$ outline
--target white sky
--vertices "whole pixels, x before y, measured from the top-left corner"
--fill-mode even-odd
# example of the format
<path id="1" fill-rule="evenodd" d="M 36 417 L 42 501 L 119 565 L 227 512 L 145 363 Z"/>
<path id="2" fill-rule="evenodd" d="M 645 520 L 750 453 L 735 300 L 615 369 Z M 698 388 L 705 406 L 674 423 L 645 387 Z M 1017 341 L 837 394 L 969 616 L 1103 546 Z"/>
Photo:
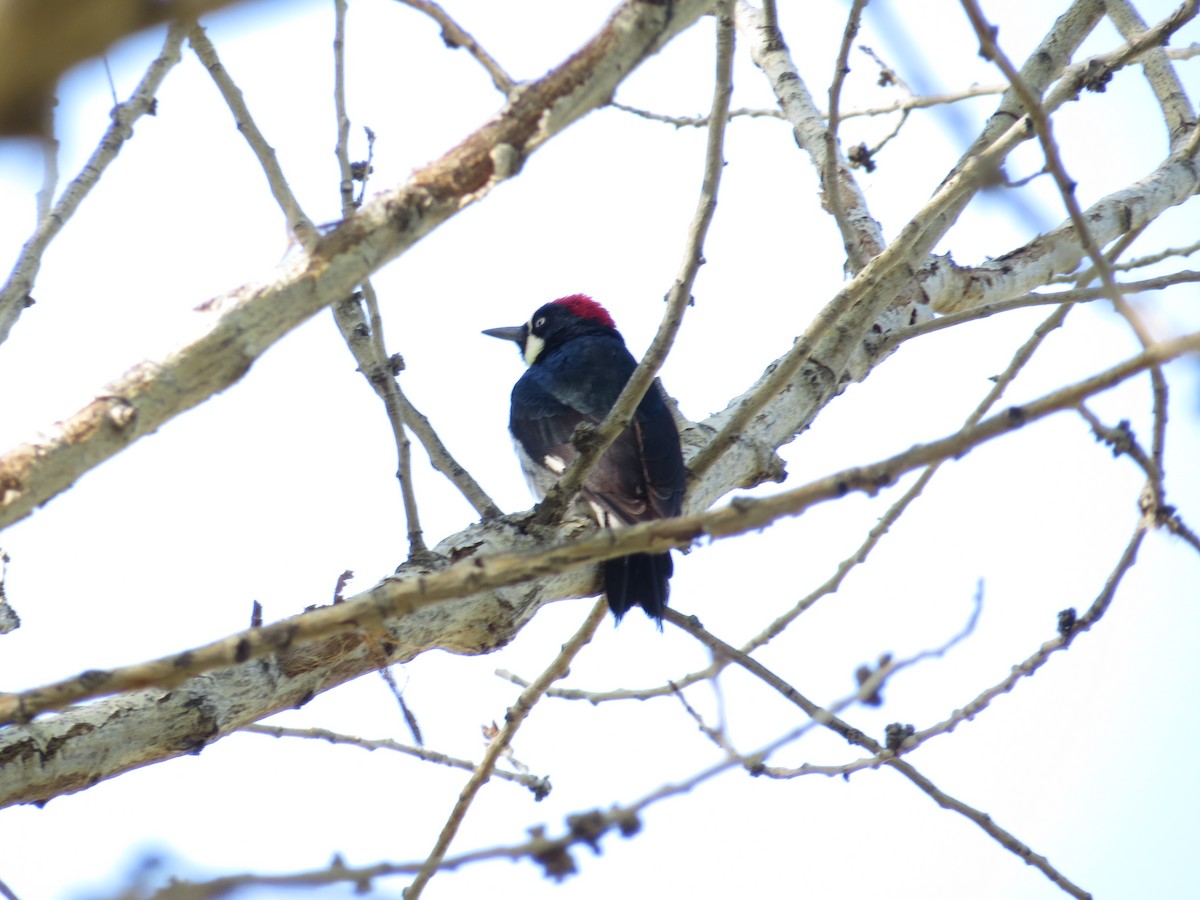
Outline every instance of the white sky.
<path id="1" fill-rule="evenodd" d="M 0 689 L 13 690 L 187 648 L 246 627 L 254 599 L 273 621 L 330 599 L 339 572 L 353 568 L 360 589 L 392 571 L 406 551 L 391 432 L 326 313 L 274 346 L 239 384 L 146 438 L 0 537 L 11 559 L 6 589 L 24 627 L 0 640 Z M 650 341 L 678 264 L 701 176 L 704 135 L 606 110 L 594 113 L 540 150 L 522 173 L 378 274 L 389 348 L 406 357 L 402 385 L 460 460 L 507 511 L 531 503 L 506 435 L 508 391 L 520 372 L 519 357 L 478 330 L 522 321 L 545 300 L 584 290 L 608 306 L 636 354 Z M 1081 418 L 1061 415 L 949 464 L 865 565 L 760 658 L 817 703 L 846 696 L 858 664 L 939 644 L 962 626 L 980 578 L 986 604 L 977 634 L 946 657 L 897 676 L 881 710 L 853 709 L 845 717 L 878 738 L 889 721 L 929 725 L 965 703 L 1052 637 L 1058 610 L 1090 605 L 1133 528 L 1139 471 L 1094 442 Z M 984 811 L 1098 897 L 1185 897 L 1200 891 L 1195 745 L 1199 560 L 1183 543 L 1152 534 L 1104 622 L 973 722 L 922 747 L 910 760 L 945 791 Z M 132 140 L 47 253 L 30 308 L 0 351 L 0 448 L 31 439 L 141 359 L 167 348 L 207 298 L 269 275 L 288 249 L 283 219 L 212 81 L 187 50 Z M 22 900 L 110 896 L 146 852 L 169 858 L 162 871 L 187 877 L 318 868 L 339 851 L 350 865 L 424 858 L 468 775 L 377 752 L 238 734 L 192 756 L 149 767 L 48 804 L 0 812 L 0 877 Z M 749 896 L 1046 898 L 1065 895 L 961 817 L 940 809 L 894 771 L 778 782 L 734 772 L 650 809 L 635 840 L 605 837 L 602 858 L 576 852 L 582 875 L 554 886 L 531 864 L 487 863 L 433 879 L 427 897 Z M 693 420 L 723 407 L 780 355 L 842 284 L 842 250 L 831 219 L 819 210 L 814 172 L 780 121 L 740 119 L 729 130 L 722 197 L 691 310 L 662 378 Z M 558 834 L 568 813 L 629 802 L 720 757 L 674 700 L 596 706 L 545 700 L 515 739 L 515 755 L 555 785 L 546 802 L 499 781 L 482 792 L 450 852 L 521 842 L 538 822 Z M 1048 309 L 1009 314 L 914 341 L 824 410 L 813 428 L 784 449 L 792 486 L 954 431 Z M 432 23 L 398 4 L 352 3 L 348 61 L 356 159 L 364 154 L 361 125 L 377 132 L 372 190 L 395 184 L 487 119 L 501 100 L 468 55 L 445 50 Z M 270 3 L 211 17 L 208 31 L 311 218 L 339 218 L 331 79 L 332 3 Z M 747 538 L 713 544 L 678 559 L 671 603 L 736 645 L 829 577 L 896 497 L 896 489 L 873 500 L 854 496 Z M 586 599 L 550 605 L 503 651 L 478 659 L 428 652 L 398 673 L 431 748 L 478 759 L 481 724 L 501 719 L 517 690 L 491 673 L 498 667 L 536 676 L 591 608 Z M 1139 73 L 1129 69 L 1055 118 L 1066 165 L 1085 204 L 1153 169 L 1163 155 L 1164 127 Z M 926 201 L 996 101 L 986 98 L 958 106 L 960 128 L 938 112 L 915 113 L 872 175 L 857 174 L 888 238 Z M 570 53 L 605 19 L 609 3 L 451 3 L 447 6 L 517 78 L 535 78 Z M 607 623 L 572 667 L 572 687 L 651 687 L 706 663 L 691 639 L 632 614 L 618 631 Z M 937 0 L 904 24 L 920 48 L 905 55 L 869 10 L 861 40 L 930 91 L 995 81 L 957 5 Z M 1136 352 L 1129 329 L 1100 305 L 1074 310 L 1005 401 L 1022 402 Z M 700 23 L 622 85 L 619 101 L 685 116 L 709 107 L 712 23 Z M 1025 191 L 1038 222 L 1016 215 L 1003 197 L 974 203 L 942 251 L 967 264 L 1008 251 L 1064 215 L 1044 177 Z M 272 721 L 405 740 L 405 729 L 381 680 L 369 676 Z M 111 101 L 102 65 L 90 62 L 64 79 L 59 109 L 63 182 L 77 172 L 107 123 Z M 1174 364 L 1168 495 L 1194 529 L 1200 524 L 1196 367 Z M 41 159 L 31 144 L 0 142 L 0 270 L 6 271 L 32 228 Z M 785 36 L 821 106 L 846 13 L 843 4 L 781 4 Z M 798 711 L 740 671 L 722 677 L 731 739 L 746 753 L 801 723 Z M 474 517 L 413 448 L 424 527 L 431 545 Z M 1058 12 L 1045 3 L 990 4 L 1009 56 L 1022 60 Z M 1143 379 L 1095 400 L 1094 411 L 1148 439 L 1148 386 Z M 1144 300 L 1154 328 L 1163 337 L 1200 326 L 1195 287 Z M 109 57 L 118 95 L 125 100 L 162 42 L 157 32 L 123 42 Z M 1193 242 L 1200 226 L 1194 205 L 1171 211 L 1134 246 L 1137 253 Z M 777 755 L 774 764 L 841 763 L 861 754 L 820 733 Z M 875 86 L 875 65 L 856 51 L 843 107 L 880 104 L 896 96 Z M 733 106 L 773 106 L 766 81 L 740 53 Z M 879 137 L 892 121 L 844 123 L 843 145 Z M 1041 166 L 1028 146 L 1008 166 L 1015 178 Z M 1112 48 L 1115 32 L 1103 25 L 1084 52 Z M 398 897 L 406 879 L 380 881 L 378 896 Z M 1172 8 L 1159 0 L 1138 7 L 1152 21 Z M 693 689 L 692 704 L 711 714 L 711 693 Z M 1178 67 L 1198 97 L 1194 61 Z M 1173 43 L 1200 39 L 1194 22 Z"/>

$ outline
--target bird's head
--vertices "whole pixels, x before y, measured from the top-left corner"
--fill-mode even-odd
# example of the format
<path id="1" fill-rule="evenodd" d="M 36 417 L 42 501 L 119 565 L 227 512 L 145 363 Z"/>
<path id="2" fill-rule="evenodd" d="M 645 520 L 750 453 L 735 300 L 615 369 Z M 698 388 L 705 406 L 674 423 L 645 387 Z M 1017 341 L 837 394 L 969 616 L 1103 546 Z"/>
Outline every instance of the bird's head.
<path id="1" fill-rule="evenodd" d="M 528 322 L 518 326 L 503 327 L 484 330 L 483 334 L 515 342 L 518 346 L 527 365 L 533 365 L 548 345 L 552 346 L 574 337 L 586 334 L 604 333 L 617 334 L 613 319 L 604 307 L 586 295 L 575 294 L 546 303 L 534 313 Z"/>

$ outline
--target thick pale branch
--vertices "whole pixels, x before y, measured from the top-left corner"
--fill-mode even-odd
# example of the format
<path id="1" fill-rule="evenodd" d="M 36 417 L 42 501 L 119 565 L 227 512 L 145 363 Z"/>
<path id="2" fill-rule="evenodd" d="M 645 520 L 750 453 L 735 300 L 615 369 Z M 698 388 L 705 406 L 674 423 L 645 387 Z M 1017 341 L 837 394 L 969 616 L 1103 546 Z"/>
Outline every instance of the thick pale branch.
<path id="1" fill-rule="evenodd" d="M 739 498 L 727 506 L 702 514 L 664 520 L 527 552 L 487 553 L 488 542 L 537 546 L 536 539 L 519 534 L 520 523 L 507 520 L 474 526 L 438 548 L 467 557 L 439 571 L 406 573 L 387 580 L 349 600 L 148 663 L 105 671 L 95 671 L 46 687 L 0 697 L 0 722 L 21 723 L 39 713 L 89 698 L 155 685 L 156 689 L 67 712 L 31 726 L 0 730 L 0 805 L 37 800 L 89 785 L 98 779 L 153 760 L 193 750 L 268 713 L 307 701 L 312 695 L 379 666 L 379 659 L 363 651 L 361 632 L 387 631 L 381 643 L 389 660 L 408 659 L 432 647 L 481 653 L 504 643 L 548 596 L 575 596 L 590 589 L 591 575 L 569 575 L 570 570 L 637 551 L 661 552 L 705 537 L 718 538 L 746 533 L 852 491 L 877 492 L 911 470 L 966 453 L 975 446 L 1078 403 L 1157 364 L 1200 349 L 1199 333 L 1157 345 L 1117 366 L 1023 406 L 1016 407 L 938 441 L 919 445 L 881 462 L 840 472 L 796 489 L 761 499 Z M 171 731 L 114 756 L 106 740 L 126 736 L 147 714 L 159 730 L 165 706 L 183 703 Z M 101 723 L 106 733 L 94 737 L 96 759 L 83 748 Z M 491 591 L 537 579 L 543 583 L 507 591 Z M 201 680 L 190 676 L 225 669 Z M 235 692 L 220 699 L 218 689 Z"/>
<path id="2" fill-rule="evenodd" d="M 870 215 L 864 195 L 835 144 L 831 147 L 830 141 L 836 138 L 836 118 L 830 121 L 828 128 L 777 30 L 768 26 L 762 11 L 744 2 L 739 2 L 736 8 L 738 25 L 751 49 L 752 58 L 768 79 L 783 113 L 792 126 L 796 142 L 810 157 L 818 172 L 829 210 L 843 213 L 836 216 L 849 257 L 854 264 L 854 271 L 860 271 L 867 260 L 881 252 L 885 244 L 881 227 Z"/>
<path id="3" fill-rule="evenodd" d="M 1159 47 L 1147 51 L 1141 59 L 1143 71 L 1158 100 L 1166 122 L 1168 133 L 1172 140 L 1180 135 L 1185 127 L 1189 127 L 1195 120 L 1195 114 L 1186 92 L 1172 65 L 1164 48 Z M 1134 41 L 1148 30 L 1146 23 L 1129 0 L 1105 0 L 1107 14 L 1126 40 Z"/>
<path id="4" fill-rule="evenodd" d="M 1050 281 L 1055 274 L 1074 271 L 1085 255 L 1080 238 L 1070 220 L 1025 245 L 976 267 L 958 267 L 948 258 L 935 258 L 924 264 L 918 276 L 935 310 L 944 314 L 1022 294 Z M 1200 177 L 1194 161 L 1199 131 L 1193 123 L 1172 137 L 1172 150 L 1161 165 L 1143 179 L 1094 203 L 1082 214 L 1097 245 L 1103 246 L 1121 235 L 1144 226 L 1169 207 L 1185 202 L 1195 193 Z M 1197 14 L 1197 2 L 1190 0 L 1158 24 L 1117 50 L 1068 67 L 1040 105 L 1047 116 L 1097 81 L 1097 73 L 1110 73 L 1137 60 L 1144 53 L 1160 45 Z M 994 172 L 1011 148 L 1035 135 L 1032 121 L 1024 116 L 1015 87 L 1007 93 L 985 134 L 992 136 L 991 142 L 977 141 L 944 184 L 943 189 L 983 163 Z M 933 228 L 939 236 L 960 212 L 970 193 L 948 197 L 949 202 L 929 205 L 925 228 Z M 1043 78 L 1049 73 L 1026 65 L 1019 73 L 1019 82 L 1037 98 L 1045 87 L 1033 74 Z M 1044 40 L 1045 53 L 1062 53 L 1066 42 L 1047 47 Z M 1076 28 L 1069 37 L 1082 39 L 1087 34 Z"/>
<path id="5" fill-rule="evenodd" d="M 875 254 L 861 272 L 819 314 L 788 354 L 775 362 L 753 390 L 734 403 L 719 417 L 720 429 L 691 462 L 692 476 L 705 476 L 755 430 L 775 438 L 777 420 L 768 412 L 781 396 L 804 384 L 805 419 L 787 421 L 798 430 L 811 421 L 811 416 L 848 383 L 861 379 L 884 354 L 878 339 L 866 340 L 869 335 L 883 336 L 897 326 L 920 321 L 929 315 L 925 296 L 914 284 L 910 273 L 924 264 L 930 251 L 981 185 L 987 182 L 1010 150 L 1028 138 L 1027 129 L 1001 116 L 1011 127 L 979 154 L 969 155 L 941 186 L 931 201 L 905 226 L 895 240 Z M 755 59 L 780 87 L 789 102 L 797 102 L 804 130 L 813 145 L 813 154 L 824 153 L 824 125 L 806 93 L 790 90 L 799 79 L 776 35 L 755 18 L 754 9 L 743 3 L 737 7 Z M 1100 13 L 1099 9 L 1061 18 L 1037 52 L 1038 65 L 1028 67 L 1046 84 L 1061 71 L 1072 41 L 1082 41 Z M 687 500 L 689 508 L 703 508 L 713 497 L 694 489 Z M 878 233 L 878 227 L 863 209 L 862 228 Z M 779 435 L 772 447 L 791 439 L 791 435 Z M 921 272 L 921 281 L 936 273 L 936 268 Z M 1073 8 L 1089 6 L 1084 0 L 1079 0 Z M 760 429 L 749 429 L 750 422 L 758 423 Z"/>
<path id="6" fill-rule="evenodd" d="M 536 148 L 607 99 L 621 79 L 678 32 L 690 25 L 711 5 L 703 0 L 681 0 L 669 6 L 626 0 L 592 40 L 544 77 L 529 84 L 496 116 L 438 160 L 415 173 L 406 184 L 380 193 L 268 285 L 250 285 L 204 304 L 205 322 L 198 336 L 163 359 L 142 363 L 98 392 L 96 399 L 49 430 L 49 436 L 19 447 L 0 458 L 0 528 L 19 520 L 72 484 L 79 476 L 176 416 L 236 382 L 271 344 L 321 309 L 346 297 L 356 284 L 516 172 Z"/>

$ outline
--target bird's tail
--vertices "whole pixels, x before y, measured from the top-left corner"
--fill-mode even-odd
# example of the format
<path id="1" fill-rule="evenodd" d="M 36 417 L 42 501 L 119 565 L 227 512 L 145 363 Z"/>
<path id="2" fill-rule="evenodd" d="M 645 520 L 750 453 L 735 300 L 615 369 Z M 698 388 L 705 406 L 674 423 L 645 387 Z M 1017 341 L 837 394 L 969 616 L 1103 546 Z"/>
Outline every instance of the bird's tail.
<path id="1" fill-rule="evenodd" d="M 604 583 L 609 607 L 618 623 L 626 612 L 636 605 L 642 606 L 648 616 L 654 619 L 660 628 L 669 597 L 669 579 L 673 572 L 673 563 L 669 553 L 657 554 L 637 554 L 604 562 Z"/>

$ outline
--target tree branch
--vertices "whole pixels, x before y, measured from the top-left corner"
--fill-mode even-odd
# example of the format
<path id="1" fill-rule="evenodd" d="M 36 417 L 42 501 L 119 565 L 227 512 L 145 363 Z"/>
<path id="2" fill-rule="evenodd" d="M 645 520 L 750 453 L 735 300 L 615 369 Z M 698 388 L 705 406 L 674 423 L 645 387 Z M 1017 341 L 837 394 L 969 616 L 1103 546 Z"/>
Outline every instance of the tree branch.
<path id="1" fill-rule="evenodd" d="M 40 212 L 52 202 L 52 187 L 39 196 L 39 222 L 36 230 L 22 248 L 12 271 L 0 292 L 0 345 L 4 342 L 21 313 L 33 303 L 30 292 L 40 269 L 42 256 L 46 248 L 70 218 L 133 134 L 133 125 L 142 116 L 156 111 L 155 95 L 167 74 L 181 59 L 181 47 L 187 28 L 177 22 L 168 29 L 162 49 L 128 100 L 111 111 L 112 124 L 108 127 L 99 144 L 79 173 L 68 185 L 57 203 L 46 216 Z M 17 7 L 9 5 L 0 9 L 0 48 L 5 41 L 4 15 Z M 7 88 L 3 73 L 9 62 L 0 49 L 0 92 Z M 0 494 L 4 490 L 0 481 Z"/>
<path id="2" fill-rule="evenodd" d="M 488 52 L 440 6 L 430 0 L 397 0 L 400 2 L 426 14 L 437 22 L 442 30 L 442 41 L 451 49 L 464 48 L 472 55 L 489 74 L 496 89 L 506 96 L 510 96 L 516 85 L 514 81 Z"/>
<path id="3" fill-rule="evenodd" d="M 548 596 L 574 596 L 592 590 L 593 573 L 568 574 L 570 570 L 635 552 L 661 552 L 706 537 L 714 539 L 745 533 L 855 490 L 873 494 L 911 470 L 963 454 L 986 441 L 1063 410 L 1169 359 L 1200 350 L 1200 332 L 1159 344 L 1108 370 L 942 439 L 917 446 L 872 465 L 849 469 L 764 499 L 737 498 L 727 506 L 703 514 L 663 520 L 526 552 L 486 553 L 489 545 L 539 547 L 539 539 L 520 532 L 520 521 L 508 519 L 472 527 L 444 542 L 438 550 L 465 558 L 438 571 L 409 569 L 350 599 L 159 660 L 105 671 L 94 671 L 42 688 L 0 696 L 0 723 L 23 723 L 40 713 L 90 698 L 134 690 L 105 704 L 92 704 L 25 727 L 0 729 L 0 805 L 38 800 L 80 788 L 132 767 L 194 750 L 272 712 L 306 702 L 315 694 L 379 666 L 378 654 L 366 653 L 360 632 L 384 632 L 380 645 L 390 660 L 406 660 L 431 647 L 471 653 L 485 652 L 506 642 Z M 540 585 L 509 590 L 492 590 L 541 578 Z M 191 676 L 219 669 L 226 670 L 197 681 Z M 151 736 L 137 729 L 141 722 L 153 728 Z M 164 716 L 167 707 L 178 707 L 176 715 Z"/>
<path id="4" fill-rule="evenodd" d="M 0 459 L 0 529 L 20 519 L 71 485 L 78 477 L 179 414 L 238 381 L 258 356 L 284 335 L 323 308 L 346 297 L 355 285 L 518 171 L 526 158 L 552 137 L 607 99 L 621 79 L 709 8 L 711 0 L 679 0 L 668 7 L 638 0 L 625 0 L 595 37 L 544 77 L 529 84 L 496 115 L 441 158 L 417 171 L 404 185 L 381 192 L 329 234 L 319 239 L 310 253 L 285 268 L 271 284 L 248 285 L 203 304 L 204 323 L 198 334 L 166 358 L 144 362 L 99 391 L 95 400 L 49 429 L 50 436 L 18 447 Z"/>
<path id="5" fill-rule="evenodd" d="M 569 467 L 552 487 L 538 508 L 537 522 L 547 525 L 558 520 L 578 493 L 590 472 L 619 435 L 629 427 L 638 405 L 651 385 L 677 335 L 685 310 L 694 301 L 691 292 L 700 267 L 704 262 L 704 241 L 715 212 L 722 171 L 724 166 L 723 147 L 732 87 L 732 66 L 734 39 L 731 0 L 721 0 L 717 5 L 717 43 L 715 84 L 700 198 L 689 228 L 683 262 L 667 297 L 667 310 L 651 344 L 602 423 L 578 453 Z"/>
<path id="6" fill-rule="evenodd" d="M 388 750 L 436 764 L 471 771 L 475 770 L 479 764 L 422 747 L 406 745 L 391 739 L 369 739 L 336 733 L 323 728 L 300 729 L 273 725 L 253 724 L 240 729 L 241 733 L 257 734 L 277 738 L 296 738 L 325 741 L 332 744 L 355 746 L 369 751 Z M 526 772 L 512 772 L 497 768 L 491 773 L 498 778 L 522 785 L 530 790 L 538 801 L 544 799 L 550 792 L 550 780 L 543 776 L 535 776 Z"/>
<path id="7" fill-rule="evenodd" d="M 491 776 L 499 757 L 510 745 L 513 737 L 533 708 L 544 695 L 550 685 L 568 674 L 570 663 L 591 640 L 608 609 L 604 600 L 598 600 L 575 635 L 563 645 L 559 654 L 535 681 L 525 689 L 505 714 L 505 723 L 499 734 L 492 739 L 483 758 L 461 793 L 457 802 L 433 849 L 410 886 L 405 891 L 405 900 L 417 900 L 430 878 L 435 874 L 476 795 Z"/>

